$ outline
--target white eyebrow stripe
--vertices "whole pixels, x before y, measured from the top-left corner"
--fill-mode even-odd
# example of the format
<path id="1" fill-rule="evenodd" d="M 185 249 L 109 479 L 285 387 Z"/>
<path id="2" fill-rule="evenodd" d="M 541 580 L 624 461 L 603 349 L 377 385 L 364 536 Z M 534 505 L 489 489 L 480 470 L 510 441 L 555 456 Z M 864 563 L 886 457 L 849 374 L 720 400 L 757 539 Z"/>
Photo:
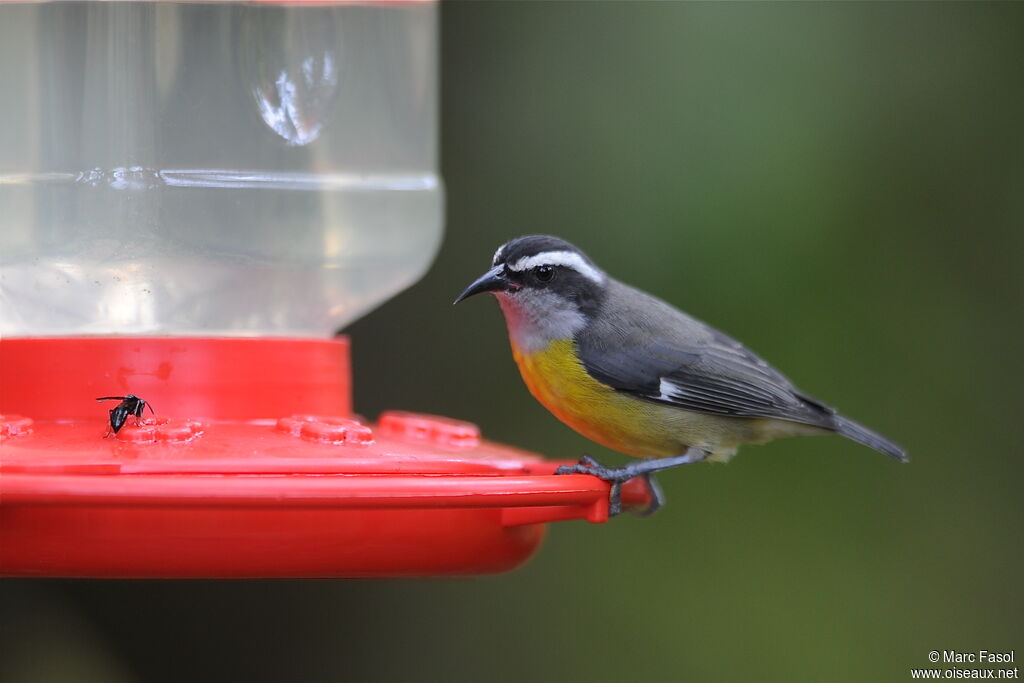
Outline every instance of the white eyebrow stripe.
<path id="1" fill-rule="evenodd" d="M 492 266 L 497 265 L 505 248 L 508 244 L 503 244 L 496 250 L 492 259 Z"/>
<path id="2" fill-rule="evenodd" d="M 512 271 L 519 272 L 543 265 L 569 267 L 596 283 L 601 284 L 604 280 L 604 275 L 597 269 L 592 266 L 578 253 L 569 251 L 549 251 L 522 258 L 507 267 Z"/>

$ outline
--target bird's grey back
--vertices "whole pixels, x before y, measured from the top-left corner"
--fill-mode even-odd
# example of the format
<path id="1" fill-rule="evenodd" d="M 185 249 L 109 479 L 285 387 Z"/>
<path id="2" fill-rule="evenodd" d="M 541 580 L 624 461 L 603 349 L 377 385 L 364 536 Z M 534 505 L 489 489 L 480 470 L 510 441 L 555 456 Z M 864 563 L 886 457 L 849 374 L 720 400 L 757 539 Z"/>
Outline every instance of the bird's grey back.
<path id="1" fill-rule="evenodd" d="M 610 278 L 600 312 L 576 337 L 579 355 L 587 371 L 597 379 L 617 389 L 647 399 L 711 414 L 784 419 L 832 429 L 834 411 L 826 405 L 803 394 L 784 376 L 734 339 L 657 298 Z"/>

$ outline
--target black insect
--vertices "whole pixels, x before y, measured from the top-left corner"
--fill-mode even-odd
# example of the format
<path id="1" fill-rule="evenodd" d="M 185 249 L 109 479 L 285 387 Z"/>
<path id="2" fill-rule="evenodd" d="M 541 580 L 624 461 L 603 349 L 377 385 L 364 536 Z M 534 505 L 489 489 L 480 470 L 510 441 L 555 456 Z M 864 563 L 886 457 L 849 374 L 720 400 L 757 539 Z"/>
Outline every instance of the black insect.
<path id="1" fill-rule="evenodd" d="M 110 419 L 110 427 L 115 434 L 122 428 L 129 415 L 134 415 L 136 419 L 136 423 L 142 418 L 144 410 L 148 407 L 151 413 L 155 414 L 152 407 L 143 399 L 132 394 L 124 396 L 116 396 L 100 397 L 95 400 L 99 401 L 116 400 L 122 401 L 117 406 L 109 411 Z"/>

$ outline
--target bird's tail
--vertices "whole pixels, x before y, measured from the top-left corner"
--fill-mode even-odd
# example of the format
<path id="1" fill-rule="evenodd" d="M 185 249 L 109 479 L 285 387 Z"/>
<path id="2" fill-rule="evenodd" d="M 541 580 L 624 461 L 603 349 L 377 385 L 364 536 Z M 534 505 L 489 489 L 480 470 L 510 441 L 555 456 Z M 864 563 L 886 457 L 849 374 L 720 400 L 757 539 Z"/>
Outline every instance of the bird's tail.
<path id="1" fill-rule="evenodd" d="M 834 415 L 835 430 L 838 434 L 885 454 L 901 462 L 909 462 L 905 449 L 881 435 L 853 421 L 839 415 Z"/>

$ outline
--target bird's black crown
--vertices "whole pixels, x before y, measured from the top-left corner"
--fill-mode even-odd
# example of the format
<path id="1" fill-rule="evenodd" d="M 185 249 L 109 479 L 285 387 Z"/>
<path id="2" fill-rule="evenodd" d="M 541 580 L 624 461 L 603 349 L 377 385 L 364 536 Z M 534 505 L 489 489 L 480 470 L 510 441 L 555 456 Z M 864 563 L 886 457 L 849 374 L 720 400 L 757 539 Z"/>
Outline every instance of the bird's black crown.
<path id="1" fill-rule="evenodd" d="M 558 237 L 547 235 L 526 235 L 511 240 L 501 246 L 495 254 L 493 265 L 501 263 L 514 263 L 524 258 L 551 251 L 564 251 L 576 253 L 588 262 L 591 260 L 578 248 L 572 244 Z"/>

